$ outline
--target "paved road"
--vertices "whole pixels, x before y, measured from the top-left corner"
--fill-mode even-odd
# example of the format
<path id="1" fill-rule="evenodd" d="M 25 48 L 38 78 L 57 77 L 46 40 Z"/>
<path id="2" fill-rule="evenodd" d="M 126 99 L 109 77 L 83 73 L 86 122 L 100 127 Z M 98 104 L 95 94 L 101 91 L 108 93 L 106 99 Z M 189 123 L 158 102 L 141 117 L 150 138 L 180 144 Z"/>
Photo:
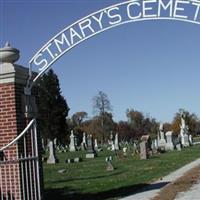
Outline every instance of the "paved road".
<path id="1" fill-rule="evenodd" d="M 200 200 L 200 180 L 199 182 L 191 187 L 189 191 L 184 192 L 180 192 L 177 196 L 175 200 Z"/>
<path id="2" fill-rule="evenodd" d="M 186 165 L 179 169 L 164 177 L 163 178 L 162 180 L 159 180 L 144 188 L 142 190 L 135 194 L 121 199 L 122 200 L 149 200 L 154 197 L 155 197 L 158 192 L 165 186 L 169 183 L 174 181 L 179 178 L 188 171 L 193 168 L 199 165 L 200 165 L 200 159 L 198 159 Z M 187 191 L 185 194 L 180 195 L 180 199 L 175 199 L 178 200 L 200 200 L 200 183 L 196 185 L 195 184 L 193 194 L 191 190 L 190 194 L 191 192 L 193 195 L 193 197 L 189 198 L 185 195 L 190 195 Z M 195 195 L 199 195 L 197 199 Z M 185 199 L 184 195 L 185 196 L 187 197 Z"/>

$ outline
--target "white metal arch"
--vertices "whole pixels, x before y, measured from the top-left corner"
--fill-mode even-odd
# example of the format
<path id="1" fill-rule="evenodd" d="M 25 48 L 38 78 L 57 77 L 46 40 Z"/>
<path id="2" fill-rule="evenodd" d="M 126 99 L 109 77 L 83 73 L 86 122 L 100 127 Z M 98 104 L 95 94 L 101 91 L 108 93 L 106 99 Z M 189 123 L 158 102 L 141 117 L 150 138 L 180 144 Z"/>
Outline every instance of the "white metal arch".
<path id="1" fill-rule="evenodd" d="M 30 92 L 32 87 L 37 81 L 52 65 L 54 63 L 61 57 L 66 53 L 81 43 L 89 39 L 94 36 L 112 28 L 125 24 L 133 22 L 143 21 L 150 20 L 169 20 L 187 22 L 200 25 L 200 21 L 194 20 L 196 19 L 191 19 L 184 17 L 180 17 L 180 15 L 172 15 L 172 13 L 170 10 L 170 16 L 154 16 L 148 15 L 150 16 L 145 17 L 141 15 L 135 16 L 131 18 L 124 20 L 122 20 L 119 22 L 106 27 L 102 27 L 102 28 L 92 33 L 87 35 L 78 41 L 73 44 L 68 46 L 68 48 L 66 48 L 57 55 L 50 60 L 46 65 L 41 68 L 36 76 L 37 77 L 32 78 L 32 67 L 36 58 L 43 55 L 43 52 L 59 37 L 67 31 L 80 24 L 80 23 L 90 19 L 90 17 L 103 13 L 108 12 L 115 9 L 119 10 L 123 6 L 127 6 L 127 8 L 133 5 L 138 6 L 144 2 L 148 2 L 150 0 L 131 0 L 127 1 L 110 6 L 95 12 L 77 21 L 69 26 L 68 26 L 61 31 L 57 34 L 44 45 L 32 58 L 29 62 L 30 73 L 30 77 L 27 83 L 27 88 Z M 185 0 L 185 2 L 197 5 L 199 6 L 196 8 L 200 8 L 200 1 L 198 0 Z M 162 3 L 163 9 L 165 9 L 165 11 L 169 8 L 170 4 L 164 5 L 165 0 L 154 0 Z M 172 2 L 173 3 L 177 1 L 178 3 L 178 0 L 169 0 L 168 3 Z M 196 16 L 198 10 L 200 13 L 200 9 L 196 10 Z"/>

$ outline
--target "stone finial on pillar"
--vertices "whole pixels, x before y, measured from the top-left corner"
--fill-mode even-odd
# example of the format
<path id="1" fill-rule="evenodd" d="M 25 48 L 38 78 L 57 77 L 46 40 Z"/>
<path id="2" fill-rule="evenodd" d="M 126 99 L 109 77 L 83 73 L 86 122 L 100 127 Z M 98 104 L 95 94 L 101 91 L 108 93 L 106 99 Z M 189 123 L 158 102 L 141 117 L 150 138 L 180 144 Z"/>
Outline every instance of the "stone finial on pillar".
<path id="1" fill-rule="evenodd" d="M 16 62 L 20 57 L 20 51 L 18 49 L 11 47 L 10 43 L 8 42 L 6 42 L 5 46 L 2 48 L 0 48 L 0 62 L 3 63 L 12 63 L 12 64 Z"/>

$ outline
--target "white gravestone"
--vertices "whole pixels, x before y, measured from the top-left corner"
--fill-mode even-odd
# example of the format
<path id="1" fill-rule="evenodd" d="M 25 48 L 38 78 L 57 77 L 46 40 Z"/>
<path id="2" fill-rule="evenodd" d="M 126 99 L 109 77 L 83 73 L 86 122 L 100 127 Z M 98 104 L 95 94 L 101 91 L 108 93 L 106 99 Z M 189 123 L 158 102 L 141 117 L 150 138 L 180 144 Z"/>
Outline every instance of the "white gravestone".
<path id="1" fill-rule="evenodd" d="M 48 145 L 49 149 L 49 157 L 47 161 L 48 164 L 54 164 L 59 161 L 57 160 L 55 154 L 55 150 L 53 141 L 50 141 Z"/>
<path id="2" fill-rule="evenodd" d="M 193 141 L 191 133 L 189 136 L 189 144 L 192 145 L 193 145 Z"/>
<path id="3" fill-rule="evenodd" d="M 123 147 L 122 151 L 123 149 L 123 155 L 126 156 L 127 156 L 127 147 Z"/>
<path id="4" fill-rule="evenodd" d="M 157 145 L 157 141 L 156 143 L 157 139 L 155 139 L 153 140 L 152 141 L 151 145 L 152 153 L 156 154 L 154 153 L 157 153 L 157 148 L 158 150 Z"/>
<path id="5" fill-rule="evenodd" d="M 185 115 L 183 114 L 182 113 L 181 118 L 180 132 L 181 142 L 182 146 L 185 147 L 189 146 L 189 142 L 188 129 L 189 129 L 185 122 Z"/>
<path id="6" fill-rule="evenodd" d="M 87 142 L 86 137 L 86 133 L 84 131 L 82 141 L 81 145 L 82 149 L 82 150 L 86 150 L 87 148 Z"/>
<path id="7" fill-rule="evenodd" d="M 176 147 L 177 151 L 181 151 L 181 144 L 179 143 L 180 144 L 176 144 Z"/>
<path id="8" fill-rule="evenodd" d="M 83 139 L 82 143 L 85 144 L 86 148 L 87 146 L 86 137 L 86 133 L 84 131 L 83 135 Z"/>
<path id="9" fill-rule="evenodd" d="M 95 150 L 98 150 L 98 146 L 97 139 L 94 140 L 95 145 L 94 146 Z"/>
<path id="10" fill-rule="evenodd" d="M 69 151 L 71 152 L 75 152 L 76 151 L 75 144 L 75 140 L 74 136 L 73 131 L 71 131 L 70 140 Z"/>
<path id="11" fill-rule="evenodd" d="M 158 140 L 156 139 L 154 140 L 155 146 L 155 148 L 158 149 Z"/>
<path id="12" fill-rule="evenodd" d="M 172 131 L 168 131 L 165 135 L 166 135 L 166 140 L 167 140 L 165 148 L 167 150 L 174 150 L 174 146 L 173 142 L 172 137 L 173 132 Z"/>
<path id="13" fill-rule="evenodd" d="M 110 137 L 110 141 L 111 147 L 114 143 L 113 140 L 113 136 L 112 131 Z"/>
<path id="14" fill-rule="evenodd" d="M 115 151 L 115 145 L 113 141 L 113 135 L 111 130 L 111 132 L 110 139 L 108 143 L 110 146 L 109 150 L 110 149 L 112 150 L 110 151 Z"/>
<path id="15" fill-rule="evenodd" d="M 41 139 L 42 147 L 43 151 L 45 151 L 44 139 L 43 138 Z"/>
<path id="16" fill-rule="evenodd" d="M 110 156 L 111 157 L 106 157 L 105 161 L 107 162 L 107 166 L 106 170 L 109 171 L 113 171 L 114 169 L 114 168 L 111 162 L 112 161 L 112 157 Z"/>
<path id="17" fill-rule="evenodd" d="M 57 137 L 56 139 L 55 137 L 54 142 L 55 147 L 57 147 Z"/>
<path id="18" fill-rule="evenodd" d="M 115 150 L 119 150 L 119 146 L 118 133 L 116 133 L 115 138 L 115 143 L 114 141 L 115 149 Z"/>

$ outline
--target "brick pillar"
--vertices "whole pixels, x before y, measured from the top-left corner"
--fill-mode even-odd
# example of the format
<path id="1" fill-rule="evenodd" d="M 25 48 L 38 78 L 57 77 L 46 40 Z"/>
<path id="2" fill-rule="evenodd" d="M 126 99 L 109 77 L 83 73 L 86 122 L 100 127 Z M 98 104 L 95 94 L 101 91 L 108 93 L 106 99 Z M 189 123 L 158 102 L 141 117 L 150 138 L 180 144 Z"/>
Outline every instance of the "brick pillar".
<path id="1" fill-rule="evenodd" d="M 8 45 L 0 50 L 0 149 L 4 146 L 9 143 L 15 138 L 23 131 L 26 126 L 26 120 L 25 115 L 22 108 L 22 97 L 24 93 L 24 89 L 28 75 L 28 69 L 14 63 L 19 59 L 19 52 L 18 50 Z M 22 199 L 21 193 L 22 189 L 21 178 L 20 174 L 21 172 L 20 167 L 20 163 L 16 163 L 12 165 L 0 165 L 0 190 L 0 200 L 2 193 L 6 195 L 10 194 L 13 199 L 18 200 Z M 19 158 L 20 150 L 17 145 L 12 145 L 12 147 L 4 151 L 4 159 L 11 160 Z"/>

